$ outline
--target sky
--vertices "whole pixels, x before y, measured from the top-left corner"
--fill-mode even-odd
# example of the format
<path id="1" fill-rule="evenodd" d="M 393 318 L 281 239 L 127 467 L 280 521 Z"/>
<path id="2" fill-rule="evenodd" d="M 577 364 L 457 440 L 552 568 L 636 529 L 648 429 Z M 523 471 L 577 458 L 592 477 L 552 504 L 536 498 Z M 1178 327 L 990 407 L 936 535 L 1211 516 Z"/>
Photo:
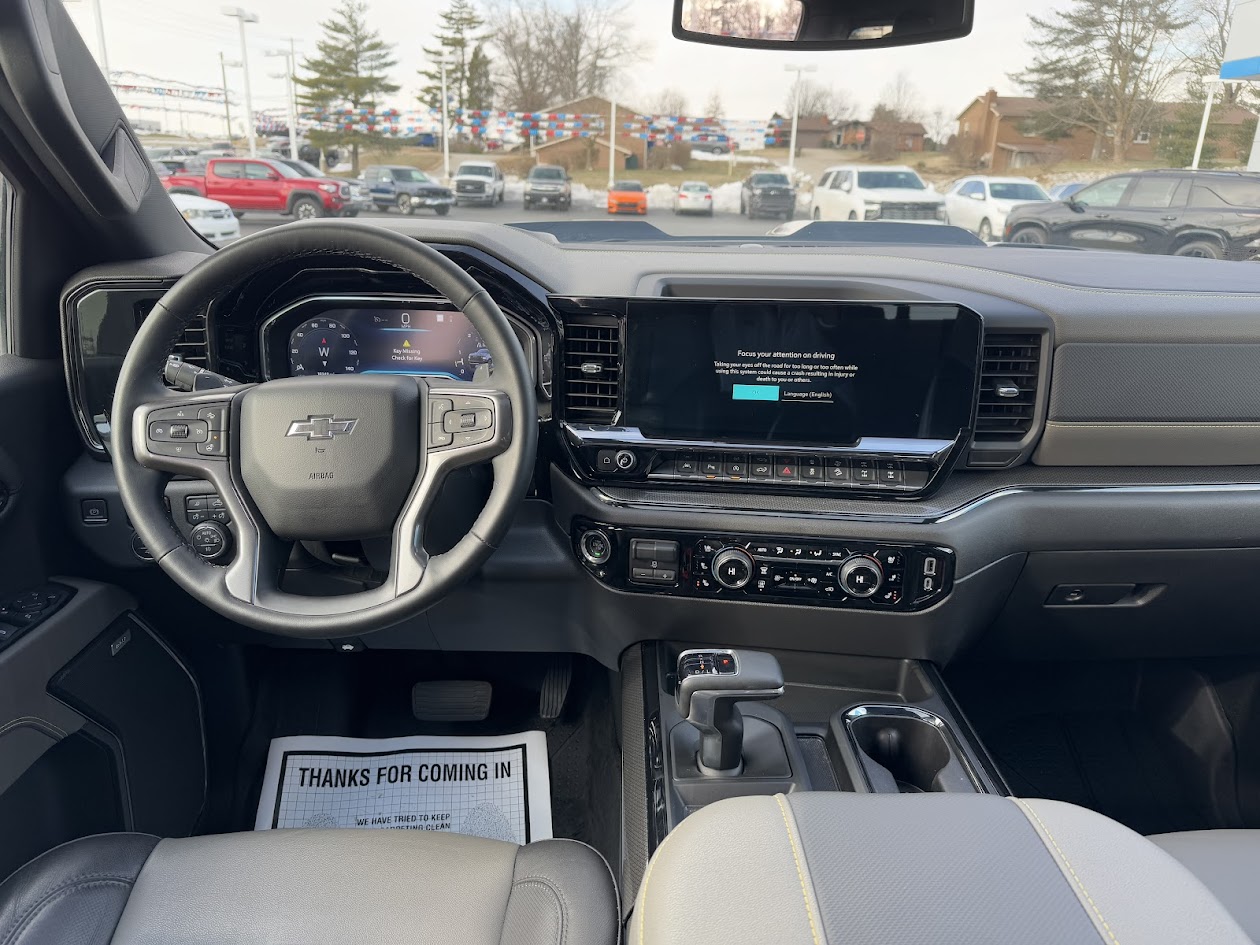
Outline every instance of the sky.
<path id="1" fill-rule="evenodd" d="M 759 119 L 784 108 L 792 78 L 785 65 L 817 65 L 814 81 L 848 91 L 865 113 L 878 100 L 882 89 L 904 71 L 919 91 L 925 114 L 939 107 L 955 115 L 990 86 L 1007 95 L 1020 92 L 1006 76 L 1028 63 L 1028 14 L 1048 15 L 1063 0 L 976 0 L 975 28 L 969 37 L 944 43 L 881 50 L 800 54 L 726 48 L 681 42 L 669 35 L 673 0 L 631 0 L 629 8 L 638 36 L 646 42 L 647 58 L 628 67 L 618 83 L 619 97 L 635 108 L 645 108 L 657 92 L 670 87 L 684 91 L 692 114 L 701 114 L 712 90 L 720 93 L 727 119 Z M 221 4 L 212 0 L 65 0 L 67 10 L 99 60 L 93 5 L 100 3 L 110 70 L 142 73 L 160 80 L 221 87 L 219 54 L 239 60 L 241 51 L 237 21 L 220 13 Z M 293 38 L 300 58 L 314 52 L 321 21 L 333 10 L 336 0 L 235 0 L 260 19 L 246 28 L 254 106 L 258 110 L 284 107 L 283 59 L 265 57 L 266 51 L 286 48 Z M 402 88 L 390 106 L 411 108 L 423 83 L 416 71 L 425 64 L 422 46 L 429 44 L 446 0 L 369 0 L 369 22 L 392 44 L 399 62 L 392 77 Z M 188 131 L 219 134 L 223 128 L 220 106 L 186 102 L 184 124 Z M 234 105 L 244 101 L 241 69 L 228 69 L 228 83 Z M 162 119 L 161 110 L 127 111 L 130 118 Z M 129 95 L 123 102 L 156 105 L 160 99 Z M 165 115 L 167 127 L 178 129 L 176 110 L 172 107 Z"/>

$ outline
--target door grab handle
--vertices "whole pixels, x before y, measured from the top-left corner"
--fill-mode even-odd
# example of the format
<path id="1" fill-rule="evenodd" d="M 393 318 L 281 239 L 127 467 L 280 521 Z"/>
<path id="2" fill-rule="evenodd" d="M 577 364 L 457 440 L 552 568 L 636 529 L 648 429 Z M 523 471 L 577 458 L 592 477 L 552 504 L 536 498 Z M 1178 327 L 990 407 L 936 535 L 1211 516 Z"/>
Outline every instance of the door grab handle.
<path id="1" fill-rule="evenodd" d="M 1178 217 L 1174 215 L 1167 216 L 1162 216 L 1161 220 L 1165 222 L 1172 222 L 1178 219 Z"/>

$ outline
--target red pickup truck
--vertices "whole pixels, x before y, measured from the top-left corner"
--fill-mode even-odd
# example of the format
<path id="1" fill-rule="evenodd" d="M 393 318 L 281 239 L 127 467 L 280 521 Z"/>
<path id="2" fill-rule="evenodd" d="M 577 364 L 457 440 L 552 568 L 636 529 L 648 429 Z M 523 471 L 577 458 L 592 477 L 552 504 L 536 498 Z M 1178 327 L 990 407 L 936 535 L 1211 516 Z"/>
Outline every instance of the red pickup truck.
<path id="1" fill-rule="evenodd" d="M 259 158 L 211 158 L 206 163 L 203 175 L 190 168 L 162 179 L 162 183 L 168 192 L 193 194 L 227 203 L 238 216 L 245 211 L 269 211 L 290 214 L 299 219 L 337 216 L 352 209 L 352 195 L 350 185 L 337 180 L 306 177 L 280 162 Z"/>

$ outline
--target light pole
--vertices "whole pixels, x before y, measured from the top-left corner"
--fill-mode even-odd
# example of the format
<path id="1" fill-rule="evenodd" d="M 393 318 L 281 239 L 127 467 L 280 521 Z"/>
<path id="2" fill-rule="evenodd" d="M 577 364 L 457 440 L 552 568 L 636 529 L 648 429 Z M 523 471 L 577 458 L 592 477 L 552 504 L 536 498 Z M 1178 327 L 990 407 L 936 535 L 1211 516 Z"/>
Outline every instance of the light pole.
<path id="1" fill-rule="evenodd" d="M 434 60 L 440 70 L 441 96 L 441 114 L 444 179 L 450 181 L 449 134 L 447 76 L 447 68 L 455 64 L 450 60 L 444 57 Z"/>
<path id="2" fill-rule="evenodd" d="M 231 146 L 233 137 L 231 124 L 230 101 L 230 96 L 227 79 L 226 68 L 230 66 L 234 68 L 240 67 L 241 63 L 237 61 L 225 59 L 224 54 L 220 51 L 219 55 L 221 67 L 222 84 L 224 96 L 226 131 L 228 145 Z"/>
<path id="3" fill-rule="evenodd" d="M 797 126 L 798 122 L 802 74 L 807 72 L 811 73 L 817 71 L 817 65 L 785 65 L 785 71 L 794 72 L 796 76 L 794 85 L 793 110 L 790 139 L 789 176 L 794 175 L 797 140 Z"/>
<path id="4" fill-rule="evenodd" d="M 296 104 L 294 94 L 294 75 L 295 65 L 293 59 L 292 47 L 290 50 L 269 50 L 263 54 L 268 57 L 283 57 L 287 66 L 284 76 L 286 80 L 286 102 L 288 115 L 289 135 L 289 147 L 291 159 L 296 160 L 298 156 Z"/>
<path id="5" fill-rule="evenodd" d="M 255 118 L 252 99 L 245 28 L 246 23 L 258 23 L 258 16 L 240 7 L 224 6 L 221 11 L 223 15 L 236 18 L 239 26 L 246 112 L 246 129 L 249 154 L 252 158 L 257 156 Z"/>
<path id="6" fill-rule="evenodd" d="M 107 54 L 102 12 L 100 0 L 89 0 L 95 25 L 100 66 L 108 84 L 112 85 Z M 74 2 L 74 0 L 64 0 L 64 2 Z"/>

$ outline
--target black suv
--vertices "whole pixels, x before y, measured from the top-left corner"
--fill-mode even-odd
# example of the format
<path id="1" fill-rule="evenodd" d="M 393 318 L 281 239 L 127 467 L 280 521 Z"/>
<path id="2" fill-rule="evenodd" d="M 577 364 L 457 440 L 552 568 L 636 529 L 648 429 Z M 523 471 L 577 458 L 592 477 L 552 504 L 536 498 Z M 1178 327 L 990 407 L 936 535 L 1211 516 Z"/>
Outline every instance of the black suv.
<path id="1" fill-rule="evenodd" d="M 1220 259 L 1250 259 L 1260 247 L 1260 174 L 1217 171 L 1161 170 L 1114 175 L 1090 184 L 1063 202 L 1031 204 L 1014 208 L 1007 219 L 1003 238 L 1014 243 L 1063 245 L 1083 248 Z"/>
<path id="2" fill-rule="evenodd" d="M 765 215 L 776 216 L 781 214 L 785 220 L 791 220 L 794 215 L 796 200 L 796 190 L 787 174 L 779 171 L 756 171 L 743 180 L 741 188 L 740 211 L 751 219 Z"/>

